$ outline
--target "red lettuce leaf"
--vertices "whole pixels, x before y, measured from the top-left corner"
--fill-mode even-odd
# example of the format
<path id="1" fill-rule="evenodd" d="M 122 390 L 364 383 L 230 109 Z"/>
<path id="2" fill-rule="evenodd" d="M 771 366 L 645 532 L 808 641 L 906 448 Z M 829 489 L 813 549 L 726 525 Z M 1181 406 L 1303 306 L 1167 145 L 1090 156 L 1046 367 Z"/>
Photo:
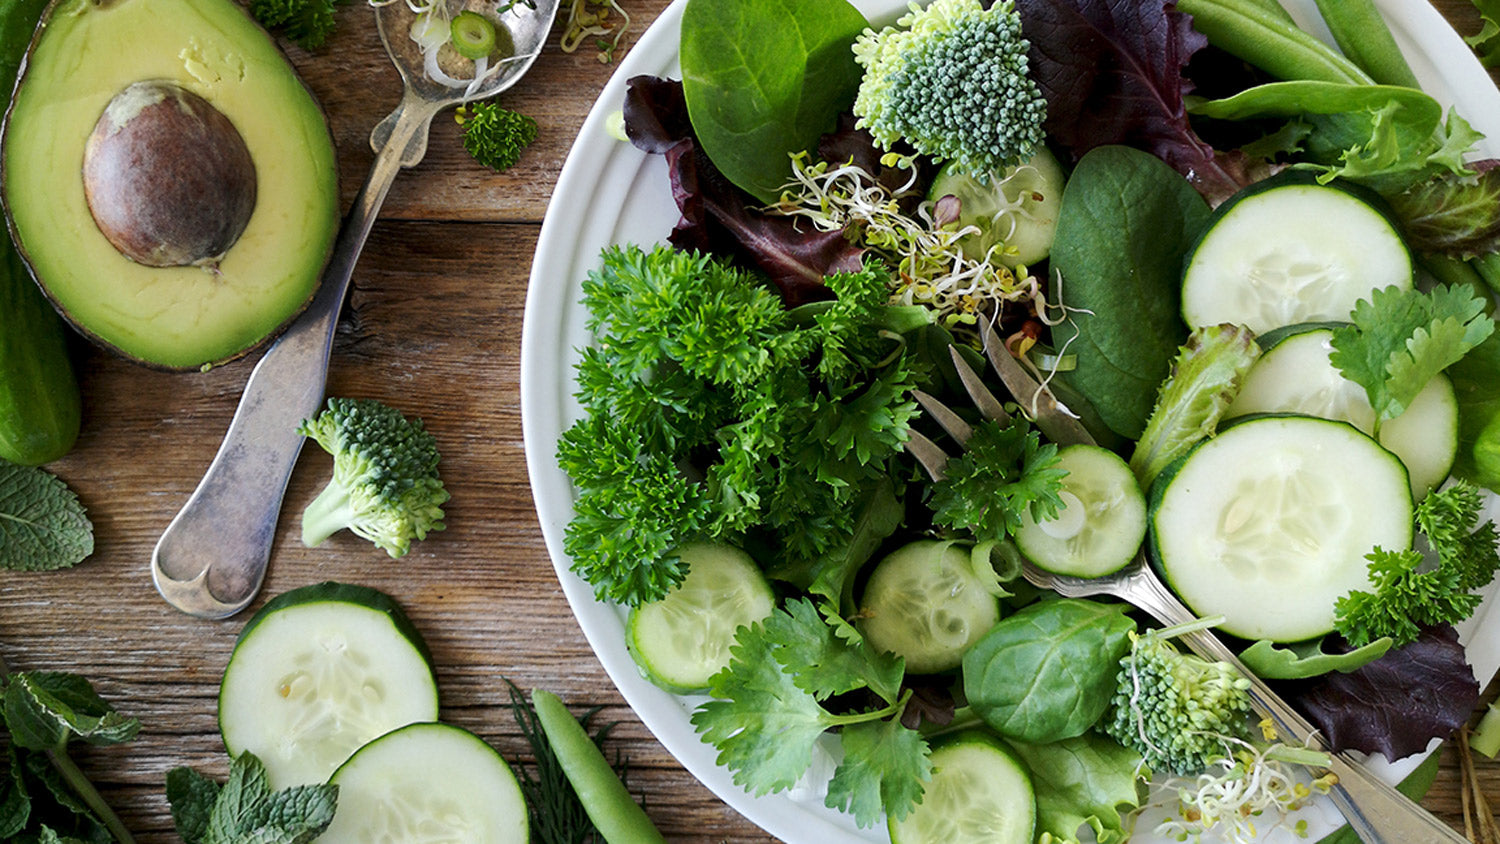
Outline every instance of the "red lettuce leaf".
<path id="1" fill-rule="evenodd" d="M 1191 18 L 1163 0 L 1016 0 L 1024 33 L 1030 43 L 1029 64 L 1049 106 L 1045 130 L 1052 140 L 1068 149 L 1075 161 L 1096 146 L 1122 144 L 1152 152 L 1188 179 L 1213 205 L 1250 182 L 1241 155 L 1216 152 L 1190 127 L 1183 97 L 1194 88 L 1182 71 L 1194 54 L 1207 45 L 1207 39 L 1191 27 Z"/>
<path id="2" fill-rule="evenodd" d="M 1334 749 L 1380 753 L 1391 761 L 1425 750 L 1432 738 L 1445 737 L 1465 723 L 1478 701 L 1480 690 L 1452 626 L 1427 627 L 1418 639 L 1348 674 L 1334 672 L 1309 682 L 1289 685 L 1286 698 L 1314 724 Z M 1335 651 L 1335 643 L 1330 641 L 1328 651 Z M 1348 649 L 1341 639 L 1336 646 Z"/>
<path id="3" fill-rule="evenodd" d="M 1415 186 L 1403 193 L 1390 196 L 1388 200 L 1401 222 L 1409 243 L 1420 251 L 1441 253 L 1460 259 L 1500 251 L 1500 161 L 1488 159 L 1467 165 L 1477 173 L 1473 176 L 1446 174 Z"/>
<path id="4" fill-rule="evenodd" d="M 826 275 L 837 272 L 852 272 L 860 270 L 862 249 L 853 245 L 841 232 L 802 231 L 792 218 L 766 215 L 757 210 L 757 201 L 723 176 L 700 147 L 689 123 L 680 81 L 640 75 L 629 80 L 624 111 L 627 138 L 645 152 L 664 155 L 669 169 L 673 196 L 681 215 L 668 240 L 679 249 L 706 252 L 726 257 L 764 272 L 780 291 L 788 307 L 832 296 L 822 281 Z"/>

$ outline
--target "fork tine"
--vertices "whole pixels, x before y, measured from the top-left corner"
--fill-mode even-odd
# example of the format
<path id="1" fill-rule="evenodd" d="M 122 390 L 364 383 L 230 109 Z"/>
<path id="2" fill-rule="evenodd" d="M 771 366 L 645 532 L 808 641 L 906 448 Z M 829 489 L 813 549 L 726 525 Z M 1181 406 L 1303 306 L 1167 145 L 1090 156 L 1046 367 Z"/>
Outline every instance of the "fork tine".
<path id="1" fill-rule="evenodd" d="M 991 325 L 985 322 L 982 326 L 982 338 L 986 356 L 1006 387 L 1023 407 L 1030 406 L 1035 408 L 1036 424 L 1049 439 L 1062 445 L 1081 444 L 1096 445 L 1094 437 L 1056 398 L 1051 391 L 1040 382 L 1011 355 Z"/>
<path id="2" fill-rule="evenodd" d="M 950 457 L 941 448 L 924 435 L 912 429 L 909 439 L 904 443 L 905 450 L 913 456 L 921 464 L 933 481 L 942 481 L 946 478 L 945 467 Z"/>
<path id="3" fill-rule="evenodd" d="M 950 355 L 962 383 L 969 396 L 984 417 L 995 421 L 1003 425 L 1009 422 L 1010 416 L 1004 409 L 1002 403 L 983 383 L 979 374 L 972 369 L 955 346 L 950 346 Z"/>
<path id="4" fill-rule="evenodd" d="M 973 432 L 972 427 L 948 407 L 923 390 L 913 390 L 913 396 L 930 417 L 960 445 L 966 444 Z"/>

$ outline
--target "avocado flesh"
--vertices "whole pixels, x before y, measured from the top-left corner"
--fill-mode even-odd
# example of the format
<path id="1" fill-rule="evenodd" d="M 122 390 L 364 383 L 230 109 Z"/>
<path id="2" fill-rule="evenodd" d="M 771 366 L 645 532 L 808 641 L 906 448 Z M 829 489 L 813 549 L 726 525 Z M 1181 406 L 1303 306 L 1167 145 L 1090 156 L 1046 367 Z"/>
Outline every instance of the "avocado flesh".
<path id="1" fill-rule="evenodd" d="M 35 277 L 59 311 L 85 335 L 135 361 L 167 369 L 197 369 L 237 357 L 278 331 L 306 306 L 317 286 L 338 228 L 338 187 L 333 146 L 323 113 L 270 38 L 232 0 L 121 0 L 97 6 L 92 0 L 57 0 L 33 46 L 7 120 L 3 142 L 4 190 L 13 233 Z M 255 161 L 259 184 L 255 209 L 244 231 L 215 267 L 151 267 L 133 262 L 116 250 L 95 225 L 85 198 L 82 173 L 85 143 L 109 101 L 129 84 L 152 79 L 172 81 L 204 98 L 234 123 Z"/>

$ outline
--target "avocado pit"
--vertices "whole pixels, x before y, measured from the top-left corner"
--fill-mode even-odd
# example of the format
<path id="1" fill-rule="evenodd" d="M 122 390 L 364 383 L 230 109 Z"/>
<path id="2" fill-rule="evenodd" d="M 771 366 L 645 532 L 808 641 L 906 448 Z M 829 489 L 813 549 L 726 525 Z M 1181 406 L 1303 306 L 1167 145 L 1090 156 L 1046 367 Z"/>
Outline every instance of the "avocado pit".
<path id="1" fill-rule="evenodd" d="M 120 253 L 138 263 L 153 267 L 215 266 L 245 230 L 256 205 L 257 177 L 250 151 L 234 124 L 204 98 L 169 81 L 154 80 L 132 83 L 117 94 L 104 109 L 85 145 L 83 165 L 84 191 L 89 210 L 100 232 Z"/>

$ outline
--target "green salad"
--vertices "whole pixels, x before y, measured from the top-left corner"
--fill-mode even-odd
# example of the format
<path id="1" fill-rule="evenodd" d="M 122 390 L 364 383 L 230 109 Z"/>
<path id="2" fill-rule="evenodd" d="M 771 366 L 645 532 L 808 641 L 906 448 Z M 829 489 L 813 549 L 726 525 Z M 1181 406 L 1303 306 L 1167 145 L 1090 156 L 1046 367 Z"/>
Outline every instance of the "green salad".
<path id="1" fill-rule="evenodd" d="M 1209 626 L 1316 726 L 1331 748 L 1406 758 L 1466 723 L 1480 692 L 1454 628 L 1474 614 L 1499 565 L 1492 490 L 1500 490 L 1500 342 L 1493 315 L 1500 278 L 1500 166 L 1475 152 L 1482 135 L 1421 90 L 1370 0 L 1318 0 L 1338 49 L 1307 35 L 1274 0 L 1180 0 L 1174 5 L 1047 0 L 936 0 L 874 25 L 844 0 L 688 0 L 682 13 L 681 79 L 632 78 L 623 117 L 630 142 L 665 161 L 681 217 L 664 245 L 613 244 L 582 284 L 592 345 L 580 350 L 575 392 L 585 412 L 557 447 L 577 495 L 563 550 L 598 598 L 628 607 L 627 647 L 646 678 L 672 693 L 700 696 L 690 722 L 740 786 L 756 796 L 789 790 L 826 765 L 826 805 L 901 842 L 1122 842 L 1135 835 L 1247 841 L 1277 826 L 1307 836 L 1303 807 L 1332 786 L 1325 753 L 1287 741 L 1254 715 L 1239 668 L 1186 653 L 1176 637 Z M 1023 566 L 1082 579 L 1113 576 L 1142 560 L 1201 620 L 1162 630 L 1127 603 L 1060 596 L 1026 582 Z"/>

